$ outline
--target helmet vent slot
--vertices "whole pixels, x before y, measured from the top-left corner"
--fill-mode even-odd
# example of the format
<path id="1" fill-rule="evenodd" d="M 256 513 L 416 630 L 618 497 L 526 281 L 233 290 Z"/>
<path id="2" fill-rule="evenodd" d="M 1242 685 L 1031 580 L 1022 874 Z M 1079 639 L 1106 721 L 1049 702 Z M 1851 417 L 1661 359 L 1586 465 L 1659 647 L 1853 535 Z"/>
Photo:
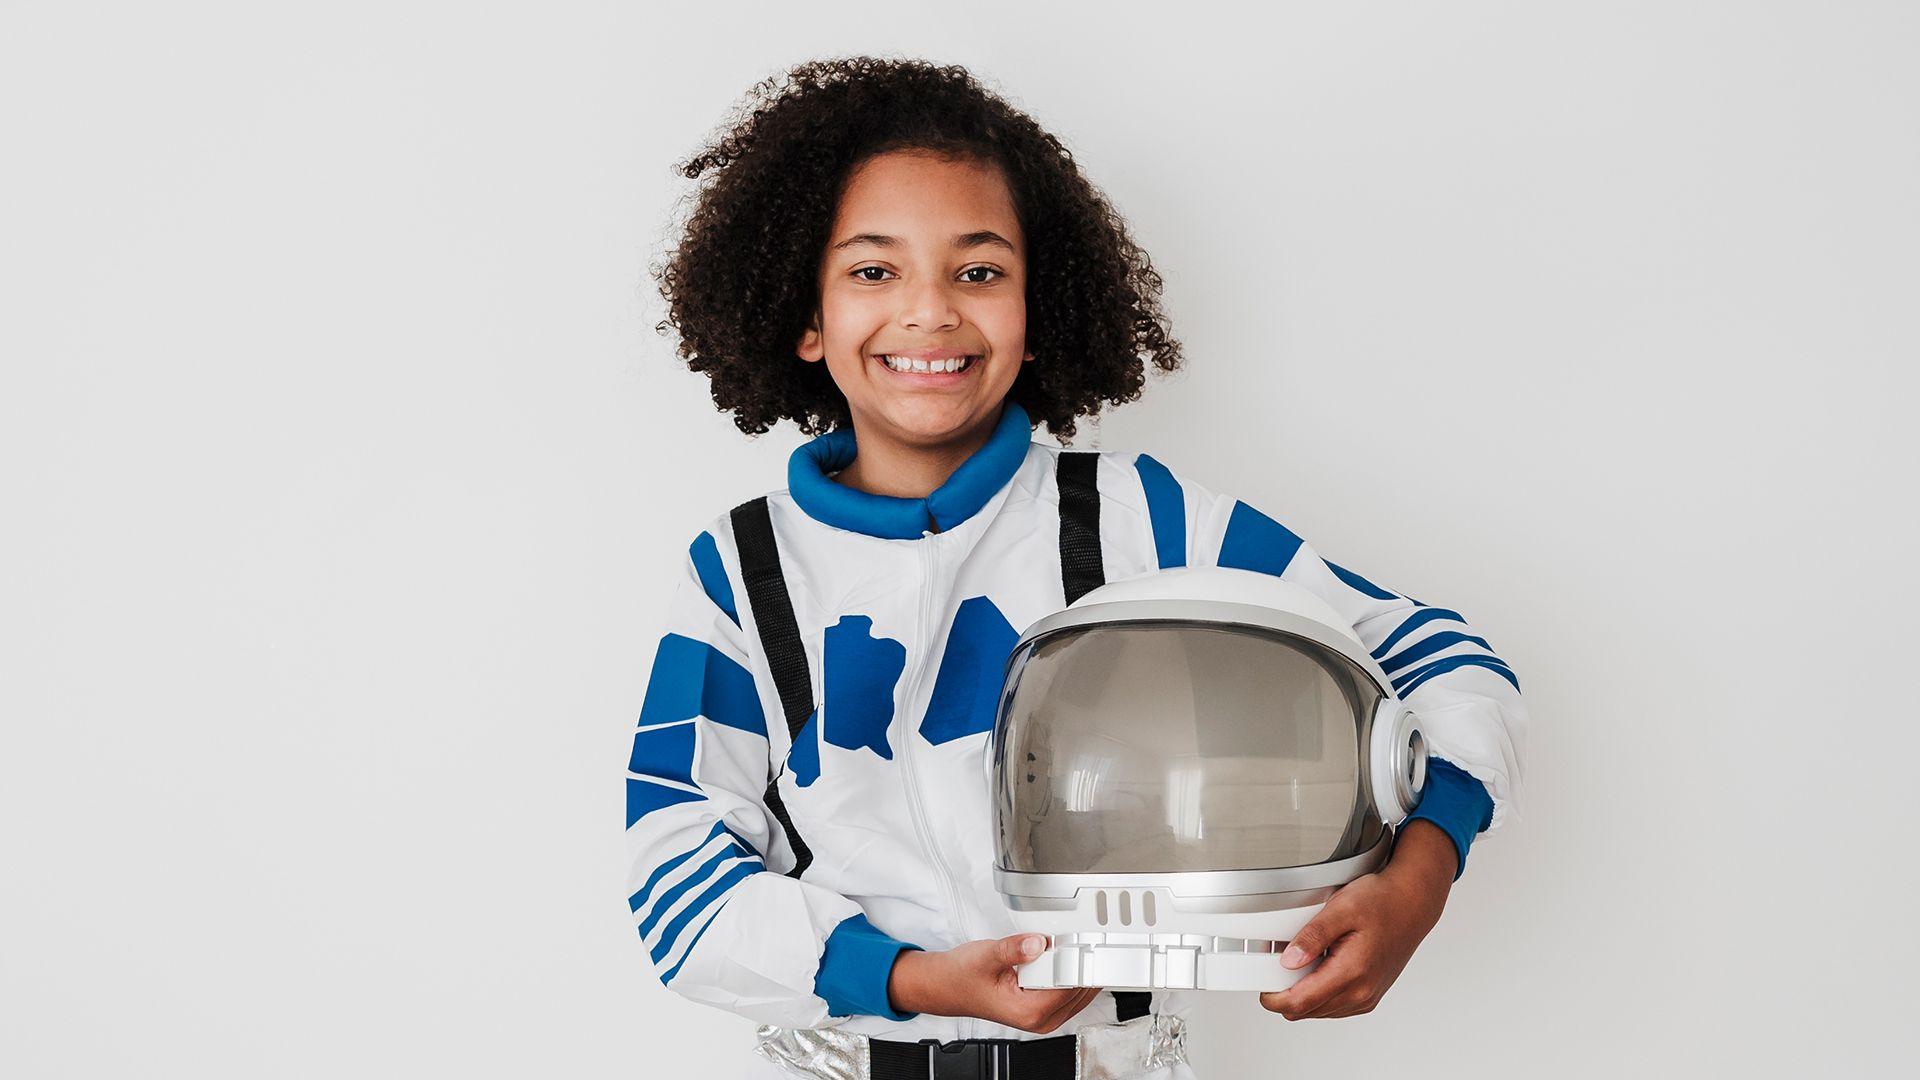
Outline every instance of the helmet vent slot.
<path id="1" fill-rule="evenodd" d="M 1142 901 L 1143 919 L 1146 925 L 1151 926 L 1156 925 L 1156 904 L 1154 891 L 1147 891 L 1142 894 Z"/>
<path id="2" fill-rule="evenodd" d="M 1104 926 L 1109 923 L 1109 915 L 1108 896 L 1106 890 L 1101 890 L 1096 893 L 1095 900 L 1095 913 L 1098 924 Z"/>
<path id="3" fill-rule="evenodd" d="M 1119 920 L 1122 926 L 1128 926 L 1132 924 L 1131 893 L 1122 890 L 1119 894 Z"/>

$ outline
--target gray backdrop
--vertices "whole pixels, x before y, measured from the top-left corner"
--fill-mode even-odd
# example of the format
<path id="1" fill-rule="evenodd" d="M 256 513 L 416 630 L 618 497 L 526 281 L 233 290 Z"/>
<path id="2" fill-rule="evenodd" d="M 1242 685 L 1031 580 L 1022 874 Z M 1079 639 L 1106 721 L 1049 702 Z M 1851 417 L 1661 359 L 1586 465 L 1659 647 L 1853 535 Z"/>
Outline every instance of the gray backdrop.
<path id="1" fill-rule="evenodd" d="M 0 449 L 7 516 L 0 602 L 0 1060 L 9 1076 L 712 1076 L 751 1039 L 747 1021 L 682 1001 L 655 982 L 623 905 L 620 775 L 675 564 L 700 524 L 737 501 L 782 485 L 795 430 L 744 439 L 673 357 L 647 273 L 688 184 L 671 174 L 752 82 L 807 57 L 874 51 L 966 63 L 1064 139 L 1154 256 L 1191 370 L 1109 417 L 1078 445 L 1138 449 L 1267 509 L 1344 566 L 1467 615 L 1517 668 L 1533 712 L 1522 816 L 1480 843 L 1441 923 L 1375 1014 L 1292 1024 L 1242 996 L 1208 1001 L 1192 1045 L 1202 1076 L 1404 1074 L 1447 1077 L 1891 1070 L 1915 1053 L 1912 831 L 1916 294 L 1920 296 L 1920 15 L 1912 4 L 1772 3 L 1105 5 L 490 5 L 8 5 L 0 11 Z"/>

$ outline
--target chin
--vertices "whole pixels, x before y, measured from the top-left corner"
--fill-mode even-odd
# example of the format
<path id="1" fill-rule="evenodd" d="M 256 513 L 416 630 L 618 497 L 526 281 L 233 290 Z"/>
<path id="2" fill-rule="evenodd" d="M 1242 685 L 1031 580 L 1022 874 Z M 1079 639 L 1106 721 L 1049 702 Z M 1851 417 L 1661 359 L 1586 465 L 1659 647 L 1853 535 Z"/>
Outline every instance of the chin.
<path id="1" fill-rule="evenodd" d="M 919 443 L 936 444 L 950 440 L 966 432 L 974 425 L 984 421 L 974 410 L 956 405 L 935 408 L 897 403 L 892 407 L 884 410 L 883 415 L 902 438 Z M 986 414 L 991 415 L 993 409 L 988 409 Z"/>

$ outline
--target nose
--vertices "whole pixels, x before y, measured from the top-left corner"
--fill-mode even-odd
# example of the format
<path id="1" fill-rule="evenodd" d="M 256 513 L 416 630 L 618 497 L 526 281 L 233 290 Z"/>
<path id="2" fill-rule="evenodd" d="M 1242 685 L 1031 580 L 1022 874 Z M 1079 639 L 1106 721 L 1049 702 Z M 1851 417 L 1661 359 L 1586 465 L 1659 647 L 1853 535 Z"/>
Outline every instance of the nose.
<path id="1" fill-rule="evenodd" d="M 951 330 L 958 326 L 960 318 L 945 283 L 931 275 L 920 279 L 899 292 L 902 304 L 897 317 L 898 324 L 904 329 L 928 332 Z"/>

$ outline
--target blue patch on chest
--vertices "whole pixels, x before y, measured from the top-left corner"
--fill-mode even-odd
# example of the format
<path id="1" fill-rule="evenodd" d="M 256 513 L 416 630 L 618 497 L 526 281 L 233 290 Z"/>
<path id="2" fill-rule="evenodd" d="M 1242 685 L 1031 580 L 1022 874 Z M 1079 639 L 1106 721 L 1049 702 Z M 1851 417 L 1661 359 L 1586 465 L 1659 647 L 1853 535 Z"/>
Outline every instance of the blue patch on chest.
<path id="1" fill-rule="evenodd" d="M 920 727 L 921 735 L 934 745 L 992 730 L 1007 659 L 1019 636 L 999 609 L 984 595 L 966 599 L 959 608 L 949 634 L 929 706 Z"/>
<path id="2" fill-rule="evenodd" d="M 788 756 L 788 767 L 800 787 L 808 787 L 818 778 L 820 771 L 820 757 L 818 728 L 819 710 L 815 709 L 809 716 L 796 736 Z"/>
<path id="3" fill-rule="evenodd" d="M 904 669 L 906 651 L 903 644 L 893 639 L 873 636 L 871 616 L 847 615 L 825 631 L 824 660 L 824 700 L 820 714 L 824 719 L 822 734 L 827 743 L 847 750 L 869 749 L 884 760 L 894 757 L 887 735 L 894 711 L 894 690 Z"/>

